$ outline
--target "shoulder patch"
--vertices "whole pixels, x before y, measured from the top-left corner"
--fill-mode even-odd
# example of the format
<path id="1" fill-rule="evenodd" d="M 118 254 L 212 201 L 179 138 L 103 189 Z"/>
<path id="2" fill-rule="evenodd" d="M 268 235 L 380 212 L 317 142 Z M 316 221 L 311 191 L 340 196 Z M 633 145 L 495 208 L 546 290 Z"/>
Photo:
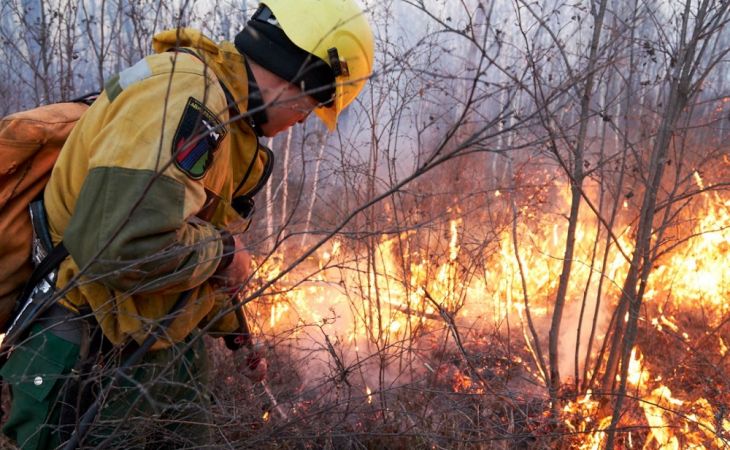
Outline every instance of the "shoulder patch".
<path id="1" fill-rule="evenodd" d="M 190 97 L 182 115 L 173 140 L 172 150 L 174 162 L 177 167 L 192 179 L 201 179 L 213 161 L 214 154 L 227 133 L 227 130 L 213 112 L 208 109 L 197 99 Z"/>

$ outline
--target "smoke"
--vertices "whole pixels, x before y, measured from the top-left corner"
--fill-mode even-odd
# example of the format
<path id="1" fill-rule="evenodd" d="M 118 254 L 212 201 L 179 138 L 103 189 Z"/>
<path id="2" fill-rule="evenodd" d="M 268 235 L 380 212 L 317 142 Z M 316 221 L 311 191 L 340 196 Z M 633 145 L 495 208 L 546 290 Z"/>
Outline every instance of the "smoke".
<path id="1" fill-rule="evenodd" d="M 610 317 L 608 313 L 610 302 L 604 301 L 596 312 L 596 306 L 598 302 L 597 287 L 597 282 L 593 281 L 583 298 L 573 298 L 568 301 L 564 312 L 559 341 L 559 369 L 564 382 L 575 377 L 576 359 L 578 364 L 578 377 L 582 379 L 587 352 L 593 356 L 601 344 L 608 327 Z M 590 350 L 588 347 L 591 335 L 594 316 L 596 321 L 595 333 Z M 598 270 L 594 277 L 602 276 Z"/>
<path id="2" fill-rule="evenodd" d="M 284 351 L 294 364 L 289 369 L 295 371 L 301 391 L 329 391 L 333 386 L 346 385 L 364 393 L 369 389 L 374 392 L 412 381 L 412 377 L 402 371 L 403 364 L 409 364 L 414 355 L 403 350 L 402 340 L 409 338 L 402 317 L 391 304 L 394 294 L 383 289 L 376 293 L 373 280 L 383 275 L 377 268 L 369 274 L 363 263 L 367 260 L 357 258 L 340 250 L 338 240 L 327 251 L 318 253 L 316 262 L 310 261 L 301 265 L 278 286 L 281 290 L 268 300 L 259 301 L 252 309 L 258 320 L 256 325 L 268 337 L 274 351 Z M 383 302 L 377 304 L 378 296 Z"/>

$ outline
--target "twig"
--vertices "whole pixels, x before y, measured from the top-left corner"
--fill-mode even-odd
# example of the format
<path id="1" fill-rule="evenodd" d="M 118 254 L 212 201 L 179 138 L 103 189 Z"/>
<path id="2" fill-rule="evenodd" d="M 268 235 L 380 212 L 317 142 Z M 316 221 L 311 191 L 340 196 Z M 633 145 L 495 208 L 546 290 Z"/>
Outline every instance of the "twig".
<path id="1" fill-rule="evenodd" d="M 511 398 L 495 392 L 474 366 L 468 356 L 453 318 L 446 309 L 441 306 L 437 301 L 435 301 L 428 291 L 424 289 L 424 296 L 438 309 L 439 313 L 446 323 L 454 339 L 456 345 L 464 362 L 467 366 L 472 374 L 477 378 L 485 389 L 491 394 L 504 401 L 514 408 L 518 407 Z"/>

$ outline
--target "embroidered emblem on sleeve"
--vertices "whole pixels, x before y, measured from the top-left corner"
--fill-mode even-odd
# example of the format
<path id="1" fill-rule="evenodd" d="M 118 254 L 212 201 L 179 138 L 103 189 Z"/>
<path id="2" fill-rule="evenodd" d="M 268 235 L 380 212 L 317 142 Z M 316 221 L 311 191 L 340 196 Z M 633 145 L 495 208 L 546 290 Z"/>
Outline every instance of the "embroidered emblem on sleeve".
<path id="1" fill-rule="evenodd" d="M 197 99 L 190 97 L 185 108 L 174 137 L 172 151 L 175 165 L 192 179 L 201 179 L 213 161 L 214 154 L 227 133 L 227 129 L 221 125 L 221 121 Z"/>

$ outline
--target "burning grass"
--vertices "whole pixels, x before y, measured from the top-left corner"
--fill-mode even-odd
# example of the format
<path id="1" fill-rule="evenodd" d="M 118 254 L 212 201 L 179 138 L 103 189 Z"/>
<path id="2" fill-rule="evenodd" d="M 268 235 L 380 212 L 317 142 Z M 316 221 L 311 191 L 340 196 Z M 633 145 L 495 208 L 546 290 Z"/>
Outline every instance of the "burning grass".
<path id="1" fill-rule="evenodd" d="M 268 396 L 240 380 L 224 355 L 216 358 L 220 399 L 221 434 L 234 441 L 263 447 L 360 448 L 601 448 L 605 443 L 605 429 L 610 425 L 612 393 L 586 389 L 585 377 L 590 379 L 627 264 L 621 253 L 631 253 L 631 223 L 624 224 L 613 242 L 590 227 L 596 223 L 588 214 L 579 227 L 576 264 L 571 279 L 568 313 L 563 327 L 561 372 L 565 374 L 560 418 L 552 415 L 538 348 L 544 347 L 551 303 L 559 272 L 563 231 L 560 221 L 533 215 L 490 238 L 474 239 L 469 219 L 454 212 L 431 236 L 412 231 L 365 242 L 340 239 L 285 278 L 248 310 L 257 331 L 270 345 L 272 360 L 270 386 L 284 414 L 277 412 Z M 730 202 L 715 193 L 706 193 L 683 226 L 664 234 L 667 244 L 650 277 L 640 320 L 640 331 L 631 366 L 628 395 L 618 426 L 619 448 L 719 448 L 730 443 L 730 387 L 724 375 L 730 368 L 726 357 L 730 343 L 726 299 L 730 292 L 730 278 L 726 269 L 730 261 Z M 262 263 L 258 273 L 262 280 L 270 279 L 285 265 L 285 257 L 277 256 Z M 538 333 L 535 341 L 529 328 L 528 312 Z M 594 318 L 596 325 L 592 342 L 588 332 Z M 606 254 L 605 266 L 597 255 Z"/>
<path id="2" fill-rule="evenodd" d="M 270 448 L 556 448 L 602 448 L 606 435 L 598 430 L 606 429 L 610 423 L 609 395 L 593 393 L 576 397 L 564 407 L 560 423 L 549 416 L 550 402 L 529 365 L 529 350 L 516 344 L 510 346 L 503 336 L 472 334 L 464 349 L 469 358 L 469 366 L 464 361 L 464 355 L 447 344 L 444 332 L 421 337 L 430 343 L 431 351 L 422 352 L 421 367 L 407 368 L 420 374 L 403 383 L 395 380 L 379 388 L 362 381 L 367 376 L 367 361 L 348 365 L 344 374 L 335 364 L 315 381 L 305 379 L 297 367 L 307 367 L 298 349 L 277 347 L 271 349 L 272 361 L 270 384 L 287 417 L 280 416 L 262 390 L 241 380 L 227 358 L 227 349 L 216 353 L 216 370 L 220 375 L 214 391 L 220 395 L 215 409 L 224 420 L 221 431 L 231 441 Z M 675 338 L 644 327 L 639 345 L 657 358 L 635 356 L 630 379 L 629 399 L 619 426 L 618 448 L 723 448 L 730 438 L 730 424 L 724 415 L 730 406 L 730 387 L 724 374 L 729 368 L 727 362 L 708 359 L 719 355 L 714 347 L 691 352 L 681 346 L 667 344 Z M 572 386 L 566 383 L 563 390 L 566 401 L 571 398 Z"/>

